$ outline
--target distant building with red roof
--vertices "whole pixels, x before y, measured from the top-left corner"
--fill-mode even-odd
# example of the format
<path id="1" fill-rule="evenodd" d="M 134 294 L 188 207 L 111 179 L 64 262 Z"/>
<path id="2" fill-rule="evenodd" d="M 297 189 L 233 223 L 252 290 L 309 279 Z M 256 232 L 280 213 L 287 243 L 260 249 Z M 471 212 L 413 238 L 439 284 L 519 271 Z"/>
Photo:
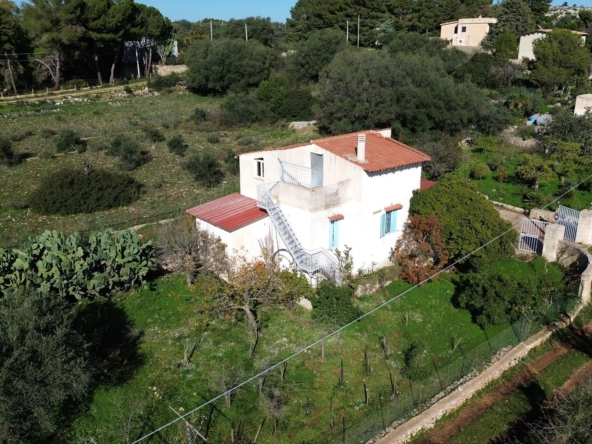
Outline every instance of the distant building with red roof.
<path id="1" fill-rule="evenodd" d="M 431 159 L 428 155 L 390 137 L 391 130 L 367 131 L 323 138 L 285 147 L 272 148 L 240 155 L 240 192 L 187 210 L 202 224 L 219 235 L 231 251 L 242 250 L 246 255 L 254 258 L 261 253 L 261 239 L 274 239 L 273 249 L 287 251 L 297 266 L 311 276 L 318 272 L 335 275 L 336 265 L 335 249 L 351 248 L 355 268 L 387 265 L 390 251 L 401 234 L 408 216 L 409 202 L 414 190 L 423 189 L 434 184 L 421 179 L 421 165 Z"/>

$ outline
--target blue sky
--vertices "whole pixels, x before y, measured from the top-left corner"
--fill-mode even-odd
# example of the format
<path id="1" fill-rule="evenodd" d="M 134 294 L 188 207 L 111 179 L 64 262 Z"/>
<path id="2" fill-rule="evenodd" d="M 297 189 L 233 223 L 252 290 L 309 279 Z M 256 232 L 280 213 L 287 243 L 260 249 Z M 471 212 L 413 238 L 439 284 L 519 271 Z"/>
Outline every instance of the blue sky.
<path id="1" fill-rule="evenodd" d="M 238 19 L 253 16 L 270 17 L 273 21 L 284 22 L 290 15 L 290 9 L 296 4 L 297 0 L 180 0 L 137 0 L 141 3 L 156 7 L 165 16 L 174 21 L 184 19 L 194 22 L 206 18 L 214 18 L 225 20 L 232 18 Z M 592 0 L 578 0 L 574 3 L 592 7 Z M 564 0 L 554 0 L 552 5 L 561 5 Z M 573 4 L 575 0 L 568 0 L 569 5 Z"/>
<path id="2" fill-rule="evenodd" d="M 184 19 L 194 22 L 206 18 L 215 18 L 225 20 L 232 18 L 244 18 L 250 16 L 255 16 L 270 17 L 273 21 L 284 22 L 290 15 L 290 8 L 294 6 L 297 0 L 182 0 L 138 0 L 138 2 L 155 7 L 160 10 L 163 15 L 174 21 Z"/>

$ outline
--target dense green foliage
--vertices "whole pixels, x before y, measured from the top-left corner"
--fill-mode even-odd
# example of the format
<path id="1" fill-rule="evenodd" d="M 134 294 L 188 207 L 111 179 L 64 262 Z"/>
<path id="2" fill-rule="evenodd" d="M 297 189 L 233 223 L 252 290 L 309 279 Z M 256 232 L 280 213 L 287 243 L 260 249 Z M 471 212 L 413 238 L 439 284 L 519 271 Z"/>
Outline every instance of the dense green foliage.
<path id="1" fill-rule="evenodd" d="M 128 175 L 106 170 L 93 170 L 86 172 L 77 168 L 61 169 L 43 178 L 38 188 L 29 195 L 27 202 L 34 211 L 43 214 L 54 214 L 61 215 L 97 212 L 128 205 L 140 198 L 141 184 Z"/>
<path id="2" fill-rule="evenodd" d="M 12 443 L 44 442 L 59 431 L 66 408 L 76 401 L 80 401 L 86 393 L 91 382 L 91 372 L 87 357 L 88 351 L 84 340 L 73 328 L 65 300 L 50 292 L 38 293 L 31 291 L 10 292 L 0 299 L 0 442 Z"/>
<path id="3" fill-rule="evenodd" d="M 191 174 L 196 182 L 206 187 L 212 187 L 220 183 L 224 178 L 224 173 L 218 160 L 211 152 L 207 151 L 201 152 L 193 152 L 183 164 L 183 168 Z"/>
<path id="4" fill-rule="evenodd" d="M 239 92 L 243 91 L 250 87 L 256 87 L 262 81 L 267 79 L 276 61 L 273 51 L 256 41 L 246 41 L 231 39 L 222 39 L 211 41 L 199 41 L 192 47 L 187 55 L 187 63 L 189 70 L 186 75 L 188 86 L 194 91 L 201 93 L 223 93 L 228 91 Z"/>
<path id="5" fill-rule="evenodd" d="M 565 287 L 562 282 L 563 272 L 556 263 L 546 263 L 543 259 L 539 258 L 527 264 L 512 259 L 500 262 L 491 267 L 484 267 L 477 272 L 470 272 L 462 278 L 458 299 L 461 307 L 470 310 L 476 322 L 483 327 L 516 321 L 522 317 L 535 315 L 541 317 L 545 317 L 547 310 L 558 303 L 565 300 Z"/>
<path id="6" fill-rule="evenodd" d="M 142 149 L 138 143 L 127 135 L 118 135 L 113 140 L 110 147 L 107 152 L 110 155 L 119 157 L 120 161 L 118 164 L 118 168 L 123 171 L 131 171 L 151 161 L 152 157 L 148 151 Z M 154 136 L 159 139 L 163 135 L 159 132 Z"/>
<path id="7" fill-rule="evenodd" d="M 474 185 L 461 178 L 449 174 L 443 178 L 435 185 L 427 190 L 415 193 L 411 200 L 410 213 L 425 217 L 436 216 L 439 222 L 443 225 L 446 248 L 452 260 L 457 260 L 479 248 L 493 239 L 497 239 L 475 253 L 471 259 L 472 263 L 478 258 L 484 258 L 495 261 L 508 256 L 512 254 L 512 244 L 516 234 L 508 222 L 504 221 L 491 203 L 478 194 Z"/>
<path id="8" fill-rule="evenodd" d="M 184 156 L 188 148 L 187 144 L 181 135 L 176 135 L 167 140 L 167 144 L 169 151 L 175 154 L 180 156 Z"/>
<path id="9" fill-rule="evenodd" d="M 532 80 L 537 84 L 548 90 L 554 90 L 570 81 L 585 81 L 588 76 L 588 66 L 590 62 L 590 52 L 584 45 L 580 36 L 575 34 L 568 30 L 557 29 L 552 31 L 546 38 L 534 40 L 533 51 L 536 58 L 532 72 Z"/>
<path id="10" fill-rule="evenodd" d="M 508 59 L 518 59 L 518 40 L 517 36 L 513 34 L 510 30 L 506 29 L 503 33 L 499 35 L 494 44 L 495 55 L 498 57 L 502 57 Z"/>
<path id="11" fill-rule="evenodd" d="M 126 290 L 145 282 L 146 275 L 155 268 L 154 250 L 150 242 L 142 243 L 135 231 L 114 231 L 109 229 L 87 237 L 79 233 L 67 236 L 55 231 L 47 231 L 37 237 L 31 237 L 21 248 L 9 250 L 0 249 L 0 291 L 5 295 L 20 288 L 27 288 L 43 293 L 57 294 L 70 300 L 80 300 L 110 295 L 114 291 Z"/>
<path id="12" fill-rule="evenodd" d="M 481 44 L 485 47 L 491 49 L 495 48 L 495 44 L 499 37 L 505 33 L 508 32 L 516 36 L 521 36 L 535 30 L 536 24 L 534 15 L 526 0 L 505 0 L 498 5 L 496 17 L 498 21 L 490 27 L 489 32 Z"/>
<path id="13" fill-rule="evenodd" d="M 151 78 L 148 82 L 148 87 L 153 90 L 160 91 L 167 89 L 172 88 L 178 85 L 181 81 L 181 77 L 177 73 L 173 73 L 165 76 L 158 75 Z"/>
<path id="14" fill-rule="evenodd" d="M 353 304 L 354 293 L 351 287 L 346 285 L 338 286 L 327 280 L 323 280 L 317 288 L 317 296 L 312 298 L 313 309 L 312 316 L 313 318 L 326 326 L 332 328 L 344 325 L 357 319 L 362 313 L 360 309 Z"/>
<path id="15" fill-rule="evenodd" d="M 336 134 L 366 129 L 393 126 L 394 137 L 403 137 L 408 134 L 419 134 L 436 131 L 453 134 L 478 121 L 489 109 L 490 105 L 476 87 L 469 83 L 455 83 L 454 79 L 446 73 L 444 64 L 439 57 L 427 58 L 420 54 L 415 55 L 398 52 L 391 57 L 386 57 L 380 52 L 359 52 L 345 51 L 338 54 L 324 72 L 319 83 L 318 116 L 319 124 L 325 132 Z"/>
<path id="16" fill-rule="evenodd" d="M 288 77 L 282 76 L 272 73 L 269 79 L 261 82 L 257 90 L 257 97 L 267 108 L 272 116 L 277 119 L 305 120 L 309 120 L 313 118 L 312 110 L 313 98 L 309 89 L 305 87 L 295 87 Z"/>
<path id="17" fill-rule="evenodd" d="M 14 150 L 12 146 L 12 142 L 8 138 L 0 137 L 0 164 L 4 165 L 9 166 L 13 165 L 15 159 L 15 155 Z"/>
<path id="18" fill-rule="evenodd" d="M 329 64 L 337 52 L 346 48 L 347 45 L 342 32 L 335 29 L 330 28 L 312 32 L 307 39 L 299 43 L 297 47 L 296 52 L 288 57 L 288 71 L 297 78 L 308 81 L 318 81 L 319 75 L 324 68 Z"/>
<path id="19" fill-rule="evenodd" d="M 57 152 L 60 153 L 75 151 L 81 153 L 86 151 L 87 144 L 86 141 L 82 140 L 79 133 L 73 130 L 61 130 L 54 139 L 55 144 Z"/>

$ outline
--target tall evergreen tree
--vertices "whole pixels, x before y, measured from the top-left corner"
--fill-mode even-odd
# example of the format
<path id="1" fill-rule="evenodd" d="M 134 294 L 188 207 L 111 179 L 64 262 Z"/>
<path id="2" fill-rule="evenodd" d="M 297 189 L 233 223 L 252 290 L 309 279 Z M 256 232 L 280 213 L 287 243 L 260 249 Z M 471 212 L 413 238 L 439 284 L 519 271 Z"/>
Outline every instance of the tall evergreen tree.
<path id="1" fill-rule="evenodd" d="M 507 31 L 519 37 L 536 29 L 535 18 L 528 4 L 523 0 L 505 0 L 498 6 L 497 15 L 497 23 L 492 25 L 487 37 L 483 40 L 482 45 L 488 49 L 493 49 L 496 41 L 500 35 Z"/>

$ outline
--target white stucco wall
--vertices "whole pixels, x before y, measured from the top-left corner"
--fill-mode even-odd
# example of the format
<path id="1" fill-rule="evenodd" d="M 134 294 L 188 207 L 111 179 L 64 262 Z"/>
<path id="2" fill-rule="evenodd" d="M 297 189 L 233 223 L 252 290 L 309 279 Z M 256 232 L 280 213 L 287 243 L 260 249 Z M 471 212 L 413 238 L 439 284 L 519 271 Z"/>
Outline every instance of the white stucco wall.
<path id="1" fill-rule="evenodd" d="M 534 48 L 533 44 L 536 39 L 544 38 L 549 34 L 542 32 L 536 32 L 526 35 L 520 37 L 519 48 L 518 60 L 525 58 L 532 60 L 536 60 L 534 53 Z M 585 44 L 586 36 L 581 36 L 582 44 Z"/>
<path id="2" fill-rule="evenodd" d="M 490 29 L 491 24 L 498 22 L 493 18 L 471 18 L 469 19 L 460 19 L 456 22 L 450 22 L 441 24 L 441 33 L 440 38 L 449 41 L 452 46 L 467 46 L 474 47 L 481 46 L 482 41 L 487 35 Z M 457 34 L 454 33 L 455 29 L 458 25 Z M 463 27 L 465 27 L 466 31 L 462 32 Z"/>
<path id="3" fill-rule="evenodd" d="M 206 229 L 221 239 L 226 246 L 226 250 L 228 254 L 233 254 L 237 253 L 244 256 L 249 260 L 257 259 L 261 257 L 261 250 L 259 241 L 265 238 L 271 228 L 273 233 L 275 229 L 268 216 L 267 217 L 252 223 L 232 232 L 229 232 L 196 218 L 196 222 L 199 227 Z"/>
<path id="4" fill-rule="evenodd" d="M 277 182 L 281 179 L 278 158 L 285 162 L 310 167 L 310 152 L 324 155 L 324 185 L 340 184 L 340 199 L 336 202 L 318 206 L 319 198 L 323 201 L 324 191 L 318 188 L 312 189 L 282 182 L 278 186 L 279 193 L 276 200 L 301 244 L 306 250 L 313 250 L 320 247 L 329 249 L 330 225 L 329 217 L 336 214 L 342 214 L 345 218 L 339 222 L 339 237 L 338 248 L 342 250 L 347 246 L 352 247 L 355 268 L 369 268 L 374 261 L 378 267 L 389 265 L 388 257 L 390 251 L 400 236 L 408 216 L 409 202 L 413 191 L 420 188 L 421 169 L 419 165 L 378 173 L 369 174 L 359 166 L 312 144 L 307 146 L 285 150 L 275 150 L 244 154 L 240 156 L 241 179 L 241 194 L 257 199 L 256 186 L 264 183 Z M 385 213 L 384 208 L 399 203 L 404 207 L 397 212 L 397 231 L 380 238 L 381 218 Z M 261 179 L 255 177 L 255 159 L 264 157 L 265 169 L 265 178 Z"/>
<path id="5" fill-rule="evenodd" d="M 574 112 L 575 115 L 583 115 L 590 109 L 592 109 L 592 94 L 584 94 L 576 97 L 575 107 Z"/>

